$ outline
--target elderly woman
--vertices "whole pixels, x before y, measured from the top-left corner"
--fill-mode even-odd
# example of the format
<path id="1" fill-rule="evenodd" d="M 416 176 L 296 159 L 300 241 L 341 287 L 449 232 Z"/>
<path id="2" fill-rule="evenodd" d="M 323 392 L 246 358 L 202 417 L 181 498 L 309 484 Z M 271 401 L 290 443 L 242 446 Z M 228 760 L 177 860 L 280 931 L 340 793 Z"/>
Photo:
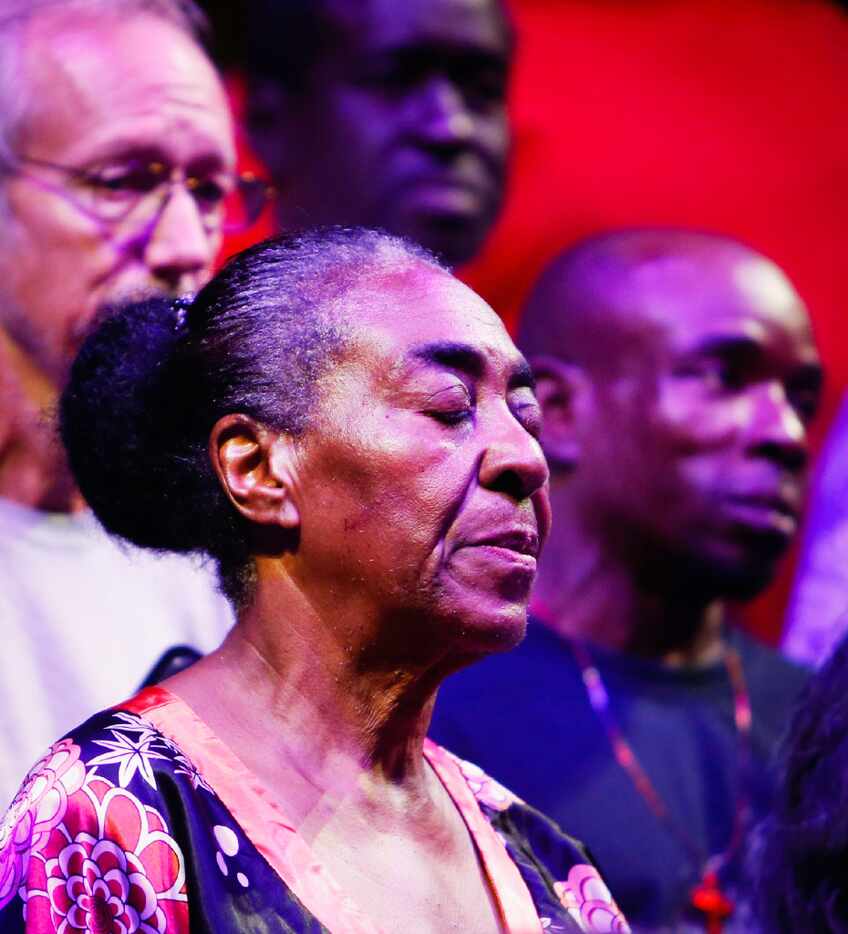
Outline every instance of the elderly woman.
<path id="1" fill-rule="evenodd" d="M 147 302 L 108 316 L 84 345 L 61 406 L 62 435 L 82 492 L 107 530 L 156 551 L 204 552 L 217 562 L 222 587 L 238 609 L 238 623 L 219 650 L 172 678 L 95 717 L 53 746 L 28 776 L 0 831 L 0 925 L 3 931 L 189 932 L 452 932 L 626 931 L 626 925 L 580 847 L 474 767 L 460 762 L 425 738 L 438 685 L 446 675 L 488 652 L 506 650 L 522 638 L 537 552 L 548 528 L 547 469 L 536 440 L 540 417 L 530 372 L 490 307 L 425 254 L 384 234 L 338 230 L 260 245 L 237 258 L 187 306 Z"/>

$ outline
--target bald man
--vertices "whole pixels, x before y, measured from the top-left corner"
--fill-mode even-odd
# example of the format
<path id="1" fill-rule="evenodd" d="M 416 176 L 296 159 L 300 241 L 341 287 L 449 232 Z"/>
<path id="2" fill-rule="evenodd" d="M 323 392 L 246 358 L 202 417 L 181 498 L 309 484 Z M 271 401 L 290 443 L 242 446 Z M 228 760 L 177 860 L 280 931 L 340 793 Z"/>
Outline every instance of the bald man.
<path id="1" fill-rule="evenodd" d="M 431 734 L 455 752 L 478 763 L 589 843 L 626 915 L 643 931 L 753 931 L 743 873 L 747 832 L 769 804 L 768 762 L 806 673 L 728 626 L 728 601 L 747 601 L 767 586 L 796 531 L 807 457 L 807 425 L 817 409 L 822 373 L 805 306 L 785 276 L 772 262 L 741 244 L 715 236 L 679 231 L 628 231 L 592 238 L 557 258 L 545 272 L 524 310 L 519 343 L 535 369 L 544 419 L 542 443 L 550 463 L 554 529 L 542 559 L 528 637 L 518 650 L 472 667 L 442 688 Z"/>

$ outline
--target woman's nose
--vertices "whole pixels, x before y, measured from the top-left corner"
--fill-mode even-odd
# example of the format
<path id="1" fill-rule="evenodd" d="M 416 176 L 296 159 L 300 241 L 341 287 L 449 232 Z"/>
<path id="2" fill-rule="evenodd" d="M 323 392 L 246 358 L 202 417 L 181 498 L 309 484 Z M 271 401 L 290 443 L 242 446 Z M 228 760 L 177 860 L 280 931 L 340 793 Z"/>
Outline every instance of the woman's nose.
<path id="1" fill-rule="evenodd" d="M 547 483 L 549 476 L 548 466 L 538 441 L 520 423 L 512 414 L 508 413 L 506 418 L 499 419 L 499 424 L 488 439 L 480 462 L 479 479 L 482 486 L 507 493 L 517 500 L 526 499 Z"/>

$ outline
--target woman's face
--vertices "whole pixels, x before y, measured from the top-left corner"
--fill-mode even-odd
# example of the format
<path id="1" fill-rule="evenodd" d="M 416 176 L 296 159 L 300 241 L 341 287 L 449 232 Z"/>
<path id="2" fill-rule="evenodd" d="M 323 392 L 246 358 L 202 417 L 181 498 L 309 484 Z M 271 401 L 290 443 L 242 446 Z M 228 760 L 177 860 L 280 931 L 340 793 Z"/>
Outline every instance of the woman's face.
<path id="1" fill-rule="evenodd" d="M 541 420 L 529 369 L 495 314 L 475 293 L 448 275 L 420 267 L 372 285 L 349 298 L 353 338 L 340 363 L 323 379 L 315 418 L 297 451 L 295 491 L 301 518 L 300 545 L 290 570 L 313 583 L 309 591 L 345 611 L 360 608 L 368 618 L 407 620 L 396 635 L 401 645 L 430 636 L 446 649 L 474 654 L 513 646 L 523 634 L 538 551 L 549 530 L 548 470 L 537 440 Z"/>

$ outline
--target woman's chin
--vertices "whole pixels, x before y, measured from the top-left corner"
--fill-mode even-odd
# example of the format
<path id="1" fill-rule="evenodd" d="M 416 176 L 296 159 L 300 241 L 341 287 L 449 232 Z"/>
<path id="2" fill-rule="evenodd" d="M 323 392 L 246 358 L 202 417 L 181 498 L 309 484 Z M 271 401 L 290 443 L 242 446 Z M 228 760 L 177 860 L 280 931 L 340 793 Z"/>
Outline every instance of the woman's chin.
<path id="1" fill-rule="evenodd" d="M 457 649 L 468 654 L 487 654 L 506 651 L 516 647 L 524 638 L 527 624 L 527 607 L 524 601 L 517 603 L 509 603 L 499 600 L 495 606 L 486 606 L 482 600 L 463 613 L 453 614 L 453 633 Z"/>

